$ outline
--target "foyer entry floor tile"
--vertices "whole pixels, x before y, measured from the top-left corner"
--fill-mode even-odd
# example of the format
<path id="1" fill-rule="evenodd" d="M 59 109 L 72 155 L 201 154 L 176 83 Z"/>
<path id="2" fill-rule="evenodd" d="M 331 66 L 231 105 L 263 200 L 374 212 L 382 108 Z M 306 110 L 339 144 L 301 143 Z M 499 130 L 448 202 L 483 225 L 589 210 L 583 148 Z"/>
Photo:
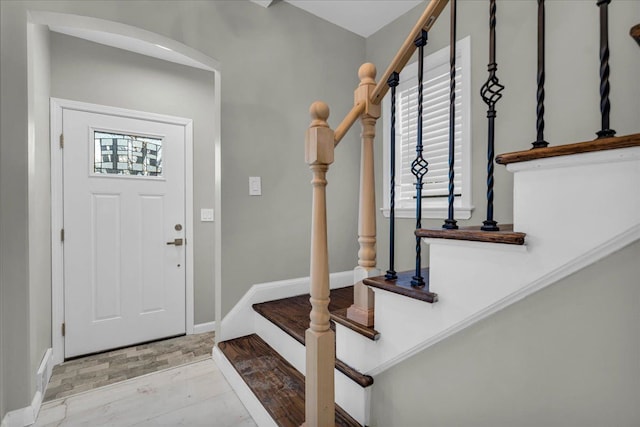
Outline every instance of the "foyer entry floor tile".
<path id="1" fill-rule="evenodd" d="M 111 426 L 118 427 L 141 426 L 205 426 L 228 427 L 256 427 L 255 423 L 212 359 L 209 357 L 205 360 L 174 368 L 165 370 L 68 397 L 54 400 L 43 404 L 39 413 L 34 427 L 76 426 Z"/>
<path id="2" fill-rule="evenodd" d="M 83 392 L 162 370 L 203 360 L 211 357 L 211 351 L 214 345 L 214 332 L 200 334 L 188 335 L 139 345 L 92 355 L 68 361 L 54 367 L 45 395 L 44 402 L 66 397 Z"/>

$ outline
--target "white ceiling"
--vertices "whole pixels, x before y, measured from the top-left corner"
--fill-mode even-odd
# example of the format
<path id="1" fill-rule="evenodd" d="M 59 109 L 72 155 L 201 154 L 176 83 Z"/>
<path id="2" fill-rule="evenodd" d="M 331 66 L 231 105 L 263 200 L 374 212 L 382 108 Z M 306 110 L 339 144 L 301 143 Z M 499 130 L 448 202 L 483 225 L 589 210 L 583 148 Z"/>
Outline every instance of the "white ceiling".
<path id="1" fill-rule="evenodd" d="M 422 0 L 283 0 L 286 2 L 359 35 L 363 37 L 369 36 L 422 2 Z M 267 8 L 274 1 L 270 0 L 251 0 Z"/>

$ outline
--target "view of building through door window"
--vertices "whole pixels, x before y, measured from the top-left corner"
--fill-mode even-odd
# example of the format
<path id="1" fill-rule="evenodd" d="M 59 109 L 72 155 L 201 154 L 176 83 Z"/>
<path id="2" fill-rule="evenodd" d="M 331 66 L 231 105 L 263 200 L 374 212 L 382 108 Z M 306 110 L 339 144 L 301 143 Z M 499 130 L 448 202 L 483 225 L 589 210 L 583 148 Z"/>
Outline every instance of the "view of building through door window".
<path id="1" fill-rule="evenodd" d="M 162 139 L 142 136 L 120 134 L 101 131 L 94 131 L 94 173 L 101 174 L 135 175 L 142 176 L 162 176 Z"/>

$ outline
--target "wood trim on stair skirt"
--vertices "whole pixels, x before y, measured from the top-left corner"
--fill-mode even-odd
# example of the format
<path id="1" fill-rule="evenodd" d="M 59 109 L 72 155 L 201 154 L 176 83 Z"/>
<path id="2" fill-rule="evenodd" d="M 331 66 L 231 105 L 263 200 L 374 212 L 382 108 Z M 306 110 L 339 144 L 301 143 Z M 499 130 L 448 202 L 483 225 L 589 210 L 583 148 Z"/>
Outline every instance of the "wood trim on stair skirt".
<path id="1" fill-rule="evenodd" d="M 505 165 L 513 163 L 522 162 L 544 158 L 564 156 L 576 154 L 640 146 L 640 133 L 623 136 L 599 139 L 577 143 L 546 147 L 502 154 L 496 156 L 496 163 Z"/>

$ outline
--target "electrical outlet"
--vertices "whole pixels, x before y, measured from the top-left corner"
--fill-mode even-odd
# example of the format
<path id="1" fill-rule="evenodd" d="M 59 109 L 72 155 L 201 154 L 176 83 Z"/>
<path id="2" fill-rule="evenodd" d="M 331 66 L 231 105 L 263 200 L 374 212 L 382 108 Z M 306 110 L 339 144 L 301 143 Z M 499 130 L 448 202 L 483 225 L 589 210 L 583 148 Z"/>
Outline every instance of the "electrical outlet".
<path id="1" fill-rule="evenodd" d="M 201 222 L 213 222 L 214 220 L 214 209 L 210 209 L 206 208 L 208 209 L 201 209 Z"/>

